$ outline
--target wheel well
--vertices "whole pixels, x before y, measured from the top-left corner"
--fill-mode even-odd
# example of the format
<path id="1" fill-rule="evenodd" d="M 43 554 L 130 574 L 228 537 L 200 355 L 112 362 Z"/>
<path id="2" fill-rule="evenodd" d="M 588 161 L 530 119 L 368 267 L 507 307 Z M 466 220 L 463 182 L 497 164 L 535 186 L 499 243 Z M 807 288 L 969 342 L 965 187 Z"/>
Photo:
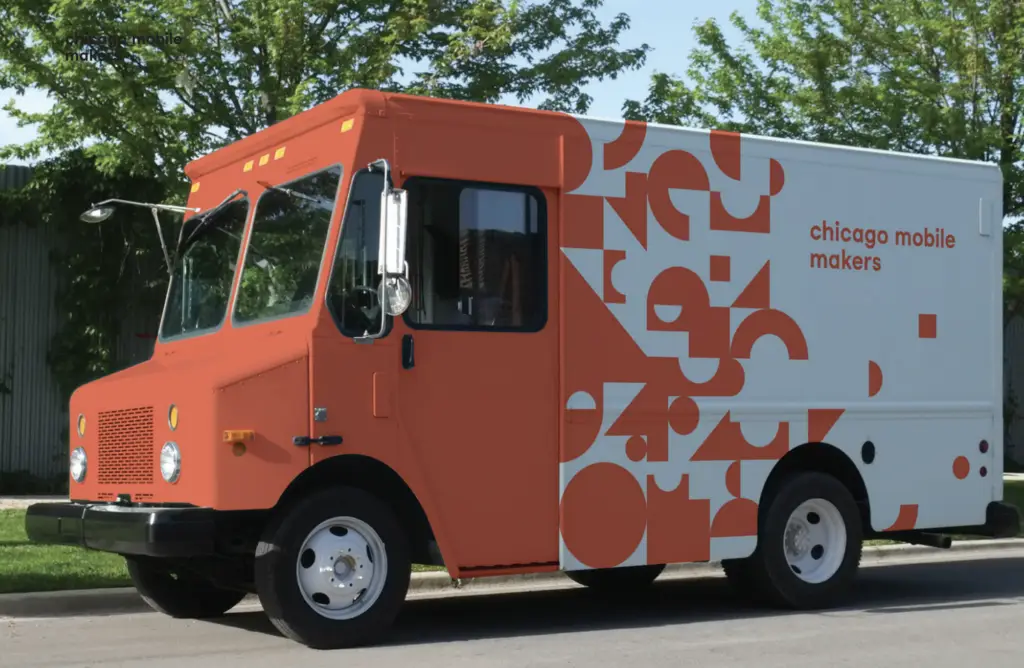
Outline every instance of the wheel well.
<path id="1" fill-rule="evenodd" d="M 344 485 L 359 488 L 373 494 L 382 501 L 390 505 L 409 537 L 413 563 L 442 565 L 431 527 L 421 504 L 403 479 L 391 468 L 378 460 L 363 455 L 338 455 L 322 461 L 300 474 L 287 488 L 275 506 L 274 510 L 288 506 L 296 500 L 313 491 L 332 486 Z"/>
<path id="2" fill-rule="evenodd" d="M 795 472 L 810 471 L 825 473 L 836 477 L 852 494 L 859 508 L 863 527 L 870 528 L 870 503 L 865 483 L 857 467 L 847 455 L 836 447 L 826 443 L 807 443 L 791 450 L 774 467 L 764 486 L 759 505 L 763 514 L 768 501 L 772 498 L 786 478 Z"/>

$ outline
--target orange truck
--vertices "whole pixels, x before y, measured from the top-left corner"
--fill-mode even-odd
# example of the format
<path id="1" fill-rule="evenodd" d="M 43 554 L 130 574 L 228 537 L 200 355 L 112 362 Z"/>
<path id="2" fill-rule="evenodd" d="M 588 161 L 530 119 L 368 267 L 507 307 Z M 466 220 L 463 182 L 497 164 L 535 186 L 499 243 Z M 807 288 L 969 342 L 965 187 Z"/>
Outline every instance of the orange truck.
<path id="1" fill-rule="evenodd" d="M 353 90 L 188 164 L 191 191 L 186 208 L 111 199 L 82 215 L 98 222 L 128 204 L 170 211 L 185 213 L 177 240 L 163 244 L 171 277 L 155 349 L 150 360 L 86 384 L 70 398 L 70 501 L 31 506 L 25 524 L 31 540 L 123 554 L 135 586 L 153 608 L 178 618 L 221 616 L 251 592 L 283 635 L 314 648 L 338 648 L 381 641 L 407 596 L 412 563 L 442 565 L 456 578 L 557 571 L 600 593 L 650 586 L 668 563 L 719 562 L 738 589 L 771 604 L 804 609 L 835 605 L 851 588 L 866 537 L 948 547 L 951 533 L 1005 538 L 1019 533 L 1018 512 L 1002 501 L 1002 177 L 993 165 L 359 90 Z"/>

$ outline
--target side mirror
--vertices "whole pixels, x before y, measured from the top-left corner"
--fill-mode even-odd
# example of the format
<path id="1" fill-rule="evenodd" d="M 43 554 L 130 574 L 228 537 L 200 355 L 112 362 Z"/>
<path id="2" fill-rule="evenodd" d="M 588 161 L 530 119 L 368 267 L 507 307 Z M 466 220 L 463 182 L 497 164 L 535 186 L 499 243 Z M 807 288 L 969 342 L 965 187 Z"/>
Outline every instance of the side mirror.
<path id="1" fill-rule="evenodd" d="M 380 225 L 381 229 L 381 242 L 379 246 L 379 259 L 380 273 L 386 276 L 407 275 L 407 267 L 405 254 L 407 219 L 407 204 L 408 196 L 407 191 L 391 188 L 387 182 L 382 193 Z"/>
<path id="2" fill-rule="evenodd" d="M 382 170 L 384 174 L 384 187 L 381 194 L 378 253 L 378 271 L 381 276 L 381 280 L 378 290 L 378 296 L 382 309 L 380 330 L 375 335 L 368 332 L 356 340 L 368 342 L 383 335 L 386 328 L 386 316 L 399 316 L 407 310 L 411 304 L 412 292 L 408 276 L 408 266 L 406 260 L 406 241 L 408 198 L 407 191 L 391 187 L 389 177 L 389 164 L 384 158 L 369 164 L 369 170 Z"/>

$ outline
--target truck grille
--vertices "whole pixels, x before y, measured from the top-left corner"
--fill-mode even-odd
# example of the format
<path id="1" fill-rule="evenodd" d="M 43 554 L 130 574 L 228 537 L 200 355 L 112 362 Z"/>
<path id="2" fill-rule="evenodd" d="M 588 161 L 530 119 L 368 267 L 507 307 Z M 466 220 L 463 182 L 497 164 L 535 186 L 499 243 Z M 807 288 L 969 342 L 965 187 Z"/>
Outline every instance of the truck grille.
<path id="1" fill-rule="evenodd" d="M 156 462 L 153 439 L 153 406 L 106 411 L 98 413 L 98 458 L 97 475 L 99 484 L 116 485 L 152 484 Z"/>

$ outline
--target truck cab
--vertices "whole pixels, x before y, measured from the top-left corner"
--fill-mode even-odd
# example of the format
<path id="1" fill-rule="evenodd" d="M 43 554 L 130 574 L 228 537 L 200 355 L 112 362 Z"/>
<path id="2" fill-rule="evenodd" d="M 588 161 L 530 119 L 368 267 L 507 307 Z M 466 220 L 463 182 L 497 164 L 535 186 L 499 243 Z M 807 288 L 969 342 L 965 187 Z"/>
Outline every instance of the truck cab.
<path id="1" fill-rule="evenodd" d="M 408 562 L 445 565 L 453 576 L 558 569 L 557 358 L 556 273 L 549 264 L 559 251 L 550 221 L 558 217 L 557 173 L 549 167 L 535 169 L 531 154 L 540 144 L 553 159 L 558 146 L 546 135 L 499 134 L 500 142 L 462 142 L 459 135 L 488 134 L 478 115 L 496 113 L 485 105 L 425 104 L 426 100 L 355 90 L 190 163 L 186 216 L 174 247 L 171 279 L 152 359 L 81 386 L 70 399 L 71 504 L 39 505 L 30 510 L 26 527 L 33 540 L 76 544 L 126 555 L 132 579 L 155 608 L 183 617 L 221 614 L 282 566 L 259 565 L 308 553 L 323 581 L 309 581 L 303 597 L 314 624 L 353 615 L 347 596 L 363 595 L 363 606 L 394 609 L 408 584 Z M 353 503 L 366 531 L 330 525 L 309 534 L 324 550 L 280 543 L 281 536 Z M 300 594 L 293 577 L 292 590 L 260 596 L 269 612 Z M 389 571 L 384 593 L 359 588 L 373 568 Z M 334 632 L 332 643 L 370 639 L 366 631 Z M 550 113 L 539 123 L 557 132 L 567 119 Z M 174 581 L 194 584 L 184 599 L 172 593 Z M 490 152 L 512 148 L 512 155 L 494 161 Z M 466 110 L 476 127 L 459 127 Z M 497 112 L 513 121 L 522 114 Z"/>

